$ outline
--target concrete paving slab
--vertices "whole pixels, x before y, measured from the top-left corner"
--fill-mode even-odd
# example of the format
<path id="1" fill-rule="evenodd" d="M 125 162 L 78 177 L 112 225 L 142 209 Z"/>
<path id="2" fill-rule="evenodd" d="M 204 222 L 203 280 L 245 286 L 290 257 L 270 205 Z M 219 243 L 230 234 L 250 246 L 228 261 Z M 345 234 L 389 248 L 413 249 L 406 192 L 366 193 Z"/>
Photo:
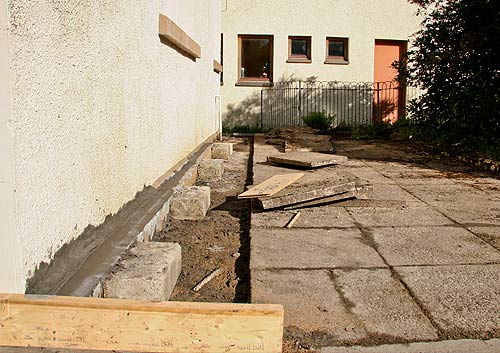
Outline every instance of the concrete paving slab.
<path id="1" fill-rule="evenodd" d="M 431 205 L 445 215 L 459 223 L 469 226 L 484 225 L 488 225 L 492 226 L 496 225 L 500 225 L 500 201 L 478 201 L 471 198 L 466 204 L 462 203 L 438 202 L 432 202 Z"/>
<path id="2" fill-rule="evenodd" d="M 370 336 L 381 337 L 386 340 L 401 341 L 434 340 L 438 338 L 437 331 L 430 321 L 420 309 L 400 282 L 391 276 L 389 269 L 364 270 L 343 271 L 339 270 L 333 271 L 334 279 L 345 300 L 351 305 L 351 312 L 360 320 Z"/>
<path id="3" fill-rule="evenodd" d="M 366 185 L 356 186 L 354 191 L 349 191 L 339 194 L 319 199 L 317 199 L 290 206 L 284 207 L 284 210 L 290 210 L 307 208 L 314 207 L 326 206 L 332 204 L 346 201 L 356 199 L 362 197 L 367 197 L 373 193 L 373 185 Z"/>
<path id="4" fill-rule="evenodd" d="M 337 207 L 325 206 L 321 207 L 301 210 L 301 215 L 292 228 L 307 228 L 338 227 L 354 227 L 355 225 L 352 219 L 344 208 Z M 291 218 L 292 218 L 296 211 L 273 211 L 271 212 L 261 212 L 252 214 L 252 228 L 258 227 L 269 228 L 283 228 Z"/>
<path id="5" fill-rule="evenodd" d="M 418 199 L 398 185 L 394 184 L 375 184 L 373 188 L 373 192 L 369 194 L 359 196 L 360 199 L 384 200 L 407 201 L 411 201 L 415 202 L 419 201 Z"/>
<path id="6" fill-rule="evenodd" d="M 490 244 L 496 248 L 496 249 L 500 250 L 500 227 L 496 226 L 467 226 L 467 228 L 478 236 L 482 239 Z"/>
<path id="7" fill-rule="evenodd" d="M 270 209 L 288 206 L 299 203 L 313 200 L 338 194 L 349 191 L 354 191 L 358 188 L 365 185 L 369 185 L 369 183 L 346 172 L 335 170 L 335 172 L 324 173 L 314 172 L 304 173 L 304 176 L 290 186 L 280 191 L 269 198 L 263 198 L 259 199 L 261 204 L 264 209 Z"/>
<path id="8" fill-rule="evenodd" d="M 104 297 L 137 300 L 151 301 L 155 302 L 168 300 L 180 274 L 182 264 L 180 244 L 174 243 L 148 242 L 146 243 L 138 243 L 134 248 L 130 249 L 128 254 L 121 260 L 119 264 L 106 279 L 103 284 L 103 289 Z"/>
<path id="9" fill-rule="evenodd" d="M 298 336 L 302 341 L 310 339 L 316 344 L 327 345 L 344 341 L 356 341 L 366 337 L 367 335 L 360 322 L 350 313 L 341 296 L 338 292 L 332 280 L 329 272 L 324 270 L 312 271 L 299 271 L 281 270 L 277 271 L 251 271 L 252 303 L 267 303 L 282 304 L 285 310 L 284 325 L 288 336 Z"/>
<path id="10" fill-rule="evenodd" d="M 251 256 L 250 269 L 275 268 L 288 268 L 292 269 L 315 268 L 362 267 L 385 267 L 383 260 L 371 246 L 367 245 L 359 229 L 270 229 L 259 228 L 251 230 Z"/>
<path id="11" fill-rule="evenodd" d="M 500 262 L 500 252 L 465 229 L 457 226 L 429 226 L 421 227 L 376 228 L 369 230 L 379 252 L 391 266 L 423 265 L 464 264 L 480 264 Z"/>
<path id="12" fill-rule="evenodd" d="M 273 163 L 294 166 L 309 168 L 316 168 L 331 165 L 339 164 L 348 160 L 346 156 L 335 155 L 331 154 L 312 152 L 288 152 L 286 153 L 276 154 L 268 156 L 267 161 Z"/>
<path id="13" fill-rule="evenodd" d="M 465 266 L 398 267 L 394 268 L 400 275 L 402 280 L 425 309 L 428 315 L 439 328 L 444 336 L 451 339 L 458 338 L 483 338 L 498 337 L 500 328 L 500 265 L 467 265 Z"/>
<path id="14" fill-rule="evenodd" d="M 348 171 L 350 172 L 358 177 L 368 181 L 373 184 L 375 185 L 386 184 L 395 184 L 397 183 L 393 180 L 372 169 L 367 171 L 363 170 L 357 171 L 351 169 L 351 170 Z"/>
<path id="15" fill-rule="evenodd" d="M 460 340 L 453 340 L 434 342 L 421 342 L 406 344 L 402 344 L 382 345 L 374 347 L 364 347 L 360 346 L 344 347 L 331 347 L 321 349 L 321 353 L 496 353 L 500 352 L 500 339 L 483 340 L 465 339 Z"/>
<path id="16" fill-rule="evenodd" d="M 374 207 L 346 207 L 347 211 L 353 218 L 357 222 L 364 227 L 391 226 L 412 226 L 435 225 L 448 225 L 454 223 L 437 211 L 421 202 L 407 202 L 406 206 L 386 208 Z"/>
<path id="17" fill-rule="evenodd" d="M 422 200 L 429 203 L 438 202 L 443 202 L 467 204 L 471 201 L 478 202 L 488 201 L 490 199 L 490 195 L 469 185 L 457 182 L 452 184 L 448 183 L 445 183 L 441 185 L 429 184 L 423 184 L 405 185 L 404 189 L 408 191 Z"/>

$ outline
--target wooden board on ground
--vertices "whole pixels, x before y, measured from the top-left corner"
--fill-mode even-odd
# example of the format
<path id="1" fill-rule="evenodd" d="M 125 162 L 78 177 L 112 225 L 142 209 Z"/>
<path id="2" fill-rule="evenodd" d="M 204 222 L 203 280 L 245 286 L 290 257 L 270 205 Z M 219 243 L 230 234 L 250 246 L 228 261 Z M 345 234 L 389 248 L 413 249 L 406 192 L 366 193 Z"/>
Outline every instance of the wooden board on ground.
<path id="1" fill-rule="evenodd" d="M 295 166 L 303 167 L 308 168 L 316 168 L 325 166 L 338 164 L 347 161 L 348 158 L 345 156 L 340 156 L 331 154 L 312 152 L 290 152 L 288 153 L 284 153 L 277 155 L 272 155 L 267 157 L 267 161 L 273 163 Z"/>
<path id="2" fill-rule="evenodd" d="M 34 347 L 145 352 L 203 352 L 212 353 L 229 352 L 248 353 L 259 351 L 277 353 L 282 351 L 283 315 L 283 306 L 276 305 L 161 302 L 155 303 L 115 299 L 37 296 L 0 294 L 0 346 Z"/>
<path id="3" fill-rule="evenodd" d="M 319 174 L 310 172 L 305 175 L 299 182 L 295 183 L 293 188 L 285 189 L 277 193 L 271 197 L 259 197 L 259 201 L 263 209 L 270 209 L 281 208 L 289 206 L 296 205 L 311 201 L 330 197 L 348 192 L 353 192 L 363 185 L 367 185 L 367 182 L 349 173 L 336 171 L 329 173 L 323 173 Z"/>
<path id="4" fill-rule="evenodd" d="M 239 199 L 250 198 L 254 198 L 266 196 L 267 197 L 271 196 L 277 193 L 293 183 L 305 175 L 302 173 L 294 173 L 290 174 L 284 174 L 276 175 L 270 178 L 250 189 L 237 196 Z"/>

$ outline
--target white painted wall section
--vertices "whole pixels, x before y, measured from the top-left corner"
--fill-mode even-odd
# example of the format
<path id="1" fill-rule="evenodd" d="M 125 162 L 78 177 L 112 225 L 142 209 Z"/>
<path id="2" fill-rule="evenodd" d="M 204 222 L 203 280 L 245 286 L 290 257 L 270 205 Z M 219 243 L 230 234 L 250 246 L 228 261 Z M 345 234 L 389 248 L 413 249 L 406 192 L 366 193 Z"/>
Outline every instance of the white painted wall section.
<path id="1" fill-rule="evenodd" d="M 93 0 L 72 1 L 58 0 L 7 0 L 11 64 L 11 98 L 0 97 L 11 101 L 10 124 L 6 129 L 5 105 L 1 103 L 2 165 L 2 187 L 4 178 L 9 184 L 7 190 L 16 189 L 16 198 L 8 200 L 8 219 L 16 222 L 8 229 L 9 239 L 19 246 L 19 286 L 7 285 L 14 291 L 19 290 L 41 262 L 48 262 L 62 245 L 76 238 L 90 225 L 96 226 L 102 223 L 107 215 L 114 214 L 139 191 L 148 186 L 215 132 L 215 96 L 220 94 L 219 76 L 213 72 L 213 59 L 219 58 L 220 38 L 220 0 L 113 0 L 109 1 Z M 202 58 L 194 61 L 161 43 L 158 34 L 159 12 L 171 14 L 175 20 L 202 48 Z M 11 174 L 4 176 L 4 161 L 11 158 Z M 14 143 L 3 137 L 14 136 Z M 2 28 L 2 42 L 6 34 Z"/>
<path id="2" fill-rule="evenodd" d="M 224 0 L 222 7 L 222 18 L 224 38 L 224 72 L 223 103 L 224 115 L 226 120 L 230 115 L 245 121 L 245 117 L 255 118 L 260 108 L 259 97 L 260 88 L 252 87 L 236 87 L 238 66 L 238 34 L 259 34 L 274 35 L 274 81 L 287 80 L 292 78 L 305 80 L 312 77 L 320 81 L 343 81 L 372 82 L 374 74 L 374 49 L 375 39 L 406 40 L 419 29 L 420 20 L 416 15 L 416 7 L 405 0 L 316 0 L 312 1 L 296 0 Z M 285 63 L 288 57 L 288 36 L 312 36 L 312 64 Z M 326 53 L 326 37 L 349 37 L 349 65 L 340 65 L 324 64 Z"/>

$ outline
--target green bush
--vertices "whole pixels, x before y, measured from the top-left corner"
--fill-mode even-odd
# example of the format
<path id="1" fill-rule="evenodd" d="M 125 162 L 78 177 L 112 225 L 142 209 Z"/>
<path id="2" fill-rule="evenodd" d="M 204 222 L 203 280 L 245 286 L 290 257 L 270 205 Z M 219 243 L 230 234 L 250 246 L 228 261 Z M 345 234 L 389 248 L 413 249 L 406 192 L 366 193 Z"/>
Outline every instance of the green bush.
<path id="1" fill-rule="evenodd" d="M 393 64 L 399 71 L 399 81 L 425 89 L 424 94 L 413 101 L 408 110 L 414 121 L 414 125 L 421 137 L 436 143 L 459 144 L 472 147 L 490 154 L 497 155 L 500 144 L 500 65 L 498 46 L 500 39 L 500 2 L 489 0 L 408 0 L 419 6 L 422 17 L 422 26 L 412 39 L 410 49 L 404 61 Z"/>
<path id="2" fill-rule="evenodd" d="M 327 115 L 326 112 L 312 112 L 302 117 L 302 119 L 306 125 L 312 128 L 320 130 L 322 132 L 328 132 L 332 130 L 335 117 L 330 115 Z"/>

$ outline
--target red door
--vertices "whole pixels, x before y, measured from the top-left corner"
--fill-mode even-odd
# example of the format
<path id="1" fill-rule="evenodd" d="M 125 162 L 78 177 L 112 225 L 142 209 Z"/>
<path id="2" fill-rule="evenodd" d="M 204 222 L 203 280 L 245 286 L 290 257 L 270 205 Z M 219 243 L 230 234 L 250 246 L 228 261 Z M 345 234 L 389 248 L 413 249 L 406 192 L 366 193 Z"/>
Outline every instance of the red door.
<path id="1" fill-rule="evenodd" d="M 398 71 L 391 66 L 396 60 L 401 60 L 403 55 L 406 51 L 406 41 L 380 40 L 375 40 L 375 47 L 374 70 L 374 122 L 385 122 L 394 123 L 403 112 L 405 99 L 404 94 L 404 90 L 399 88 L 398 84 L 395 80 Z"/>

